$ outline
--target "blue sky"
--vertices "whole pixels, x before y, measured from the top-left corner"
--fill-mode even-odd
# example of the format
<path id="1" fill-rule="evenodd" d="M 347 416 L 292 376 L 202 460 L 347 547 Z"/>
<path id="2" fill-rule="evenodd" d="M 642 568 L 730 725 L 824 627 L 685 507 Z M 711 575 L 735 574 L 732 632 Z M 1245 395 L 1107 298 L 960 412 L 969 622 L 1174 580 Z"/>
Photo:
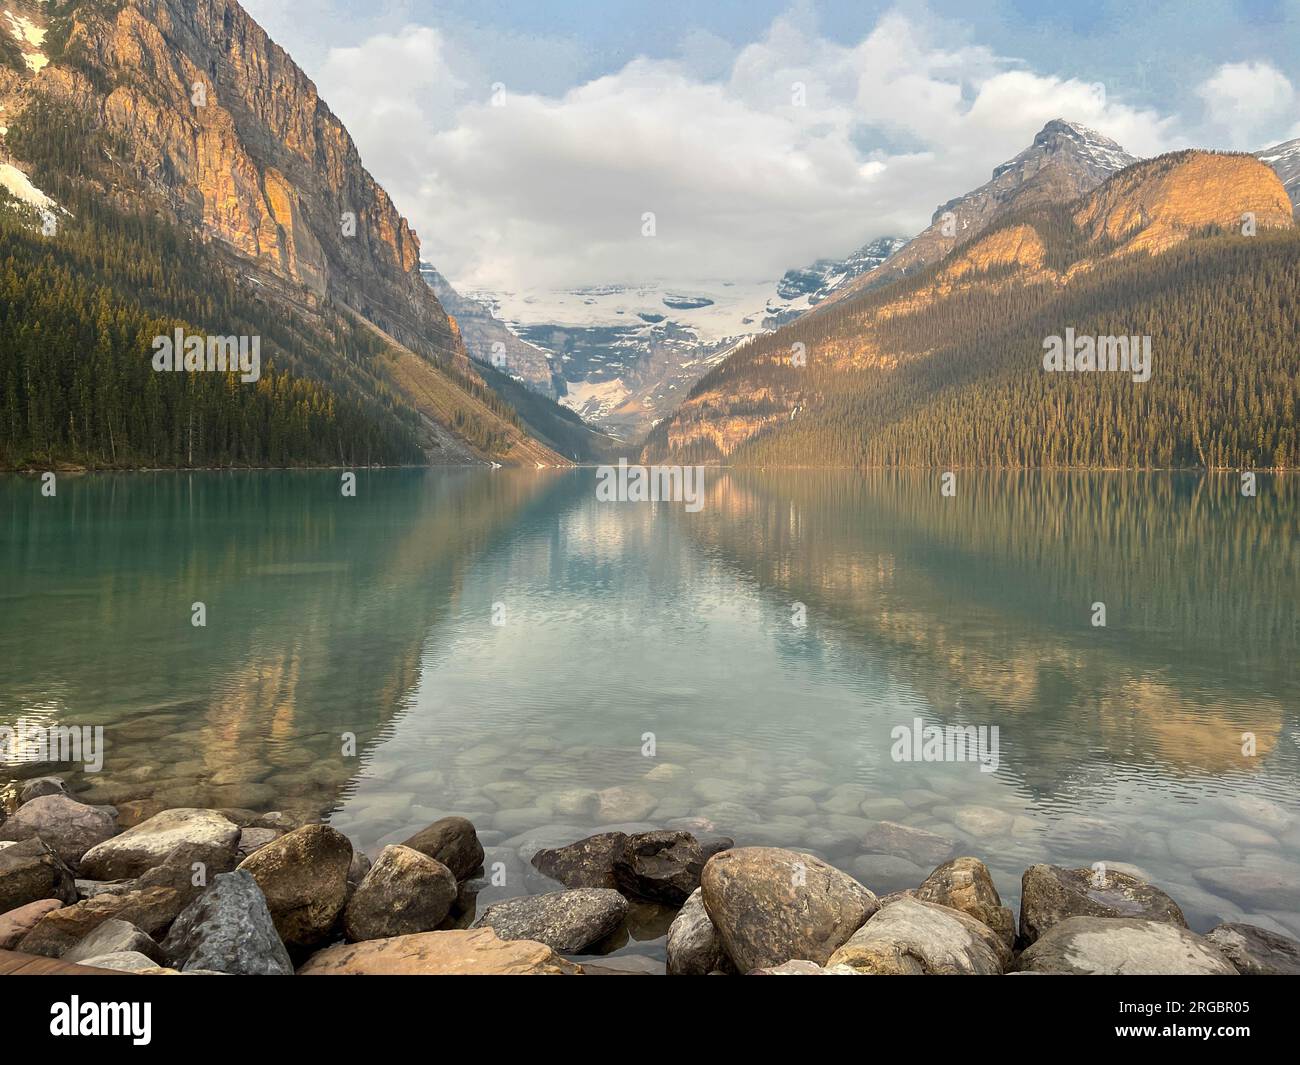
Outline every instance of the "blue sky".
<path id="1" fill-rule="evenodd" d="M 315 79 L 323 97 L 349 126 L 368 165 L 420 231 L 426 256 L 463 286 L 497 290 L 656 278 L 765 277 L 885 235 L 909 235 L 925 225 L 934 206 L 985 181 L 993 167 L 1026 146 L 1046 119 L 1061 116 L 1098 129 L 1140 156 L 1189 145 L 1256 150 L 1300 133 L 1300 0 L 1181 0 L 1175 3 L 958 2 L 766 0 L 648 3 L 457 0 L 362 3 L 345 0 L 244 0 L 249 10 Z M 649 210 L 659 218 L 659 240 L 640 239 L 640 217 Z"/>

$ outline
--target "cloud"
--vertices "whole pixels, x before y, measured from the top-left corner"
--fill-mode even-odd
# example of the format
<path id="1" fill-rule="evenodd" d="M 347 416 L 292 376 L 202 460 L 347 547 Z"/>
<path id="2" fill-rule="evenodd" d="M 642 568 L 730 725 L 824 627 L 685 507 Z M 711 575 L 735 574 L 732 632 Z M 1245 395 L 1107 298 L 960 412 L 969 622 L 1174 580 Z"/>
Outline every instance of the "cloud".
<path id="1" fill-rule="evenodd" d="M 1236 62 L 1221 65 L 1214 74 L 1196 89 L 1204 103 L 1207 121 L 1229 146 L 1244 149 L 1261 147 L 1264 143 L 1296 136 L 1300 126 L 1295 126 L 1288 135 L 1282 132 L 1292 122 L 1296 101 L 1296 92 L 1289 79 L 1269 62 Z"/>
<path id="2" fill-rule="evenodd" d="M 821 256 L 842 254 L 880 235 L 910 235 L 926 225 L 935 206 L 988 180 L 993 167 L 1026 147 L 1045 121 L 1062 116 L 1099 129 L 1140 155 L 1176 147 L 1173 119 L 1108 96 L 1100 85 L 1035 72 L 974 42 L 937 20 L 888 12 L 854 45 L 820 37 L 806 8 L 775 19 L 761 39 L 729 54 L 721 41 L 696 35 L 685 39 L 678 59 L 634 58 L 619 70 L 554 95 L 510 91 L 493 101 L 485 72 L 440 31 L 419 25 L 330 52 L 317 84 L 349 126 L 367 163 L 421 233 L 424 254 L 460 286 L 505 292 L 596 283 L 767 279 Z M 644 213 L 655 214 L 656 236 L 642 236 Z"/>

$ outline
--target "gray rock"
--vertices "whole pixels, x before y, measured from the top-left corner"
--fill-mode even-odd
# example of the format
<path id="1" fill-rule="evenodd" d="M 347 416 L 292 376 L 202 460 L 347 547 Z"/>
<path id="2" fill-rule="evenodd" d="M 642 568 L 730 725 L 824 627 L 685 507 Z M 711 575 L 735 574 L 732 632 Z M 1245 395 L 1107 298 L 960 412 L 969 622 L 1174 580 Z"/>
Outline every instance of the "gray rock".
<path id="1" fill-rule="evenodd" d="M 37 901 L 52 898 L 68 904 L 77 902 L 74 874 L 57 854 L 39 838 L 31 838 L 0 849 L 0 914 Z"/>
<path id="2" fill-rule="evenodd" d="M 1169 851 L 1180 863 L 1193 867 L 1203 867 L 1207 865 L 1228 866 L 1239 864 L 1242 852 L 1231 843 L 1216 835 L 1196 830 L 1183 828 L 1171 832 L 1167 838 Z"/>
<path id="3" fill-rule="evenodd" d="M 1269 930 L 1242 923 L 1224 923 L 1206 933 L 1204 938 L 1217 945 L 1241 975 L 1300 975 L 1300 941 Z"/>
<path id="4" fill-rule="evenodd" d="M 1018 957 L 1013 967 L 1019 971 L 1097 975 L 1237 975 L 1237 971 L 1220 948 L 1213 943 L 1175 924 L 1142 919 L 1081 916 L 1068 918 L 1054 925 Z"/>
<path id="5" fill-rule="evenodd" d="M 1294 910 L 1300 897 L 1300 867 L 1292 867 L 1293 871 L 1280 867 L 1261 867 L 1242 865 L 1194 870 L 1194 876 L 1199 883 L 1215 894 L 1239 904 L 1249 911 Z"/>
<path id="6" fill-rule="evenodd" d="M 821 964 L 875 912 L 879 904 L 873 893 L 844 873 L 809 854 L 773 848 L 735 848 L 718 853 L 706 863 L 701 880 L 703 903 L 729 957 L 740 972 L 779 965 L 794 958 Z"/>
<path id="7" fill-rule="evenodd" d="M 669 927 L 666 946 L 667 958 L 666 968 L 669 975 L 706 975 L 716 971 L 727 972 L 735 971 L 720 938 L 704 906 L 702 889 L 696 889 L 687 900 Z"/>
<path id="8" fill-rule="evenodd" d="M 312 946 L 326 939 L 343 909 L 347 896 L 347 877 L 353 853 L 350 841 L 328 825 L 306 825 L 274 840 L 243 861 L 237 869 L 251 873 L 262 891 L 280 937 L 287 945 Z"/>
<path id="9" fill-rule="evenodd" d="M 134 952 L 152 959 L 152 964 L 161 964 L 164 960 L 164 955 L 159 945 L 147 934 L 129 922 L 118 919 L 109 919 L 102 923 L 63 955 L 63 961 L 80 962 L 92 957 L 123 952 Z"/>
<path id="10" fill-rule="evenodd" d="M 472 927 L 490 927 L 501 940 L 527 939 L 543 943 L 560 953 L 570 954 L 581 953 L 618 929 L 627 915 L 629 907 L 627 900 L 617 891 L 604 888 L 581 888 L 566 891 L 509 899 L 489 906 Z"/>
<path id="11" fill-rule="evenodd" d="M 1136 833 L 1127 825 L 1108 819 L 1086 815 L 1070 814 L 1063 817 L 1049 828 L 1044 840 L 1051 849 L 1064 855 L 1092 859 L 1101 854 L 1127 854 L 1133 852 Z"/>
<path id="12" fill-rule="evenodd" d="M 645 899 L 680 907 L 699 885 L 701 872 L 708 858 L 692 834 L 682 831 L 655 831 L 628 836 L 622 852 L 613 862 L 613 873 L 618 890 L 631 897 Z"/>
<path id="13" fill-rule="evenodd" d="M 915 887 L 925 879 L 928 870 L 904 858 L 882 854 L 868 854 L 853 860 L 849 865 L 849 871 L 861 883 L 869 888 L 879 896 L 895 891 Z"/>
<path id="14" fill-rule="evenodd" d="M 869 825 L 859 838 L 860 850 L 867 853 L 880 853 L 904 858 L 919 866 L 932 868 L 952 857 L 957 843 L 952 839 L 932 832 L 887 821 L 879 821 Z"/>
<path id="15" fill-rule="evenodd" d="M 586 887 L 617 888 L 618 882 L 614 874 L 614 864 L 623 854 L 629 838 L 624 832 L 597 834 L 561 847 L 540 850 L 530 856 L 532 866 L 546 876 L 570 888 Z"/>
<path id="16" fill-rule="evenodd" d="M 56 776 L 45 776 L 28 780 L 22 783 L 19 793 L 19 806 L 23 805 L 39 797 L 59 794 L 68 795 L 67 787 L 64 781 Z"/>
<path id="17" fill-rule="evenodd" d="M 752 970 L 747 975 L 862 975 L 848 965 L 839 964 L 823 967 L 813 962 L 801 960 L 791 960 L 780 965 Z"/>
<path id="18" fill-rule="evenodd" d="M 988 869 L 981 861 L 972 857 L 958 857 L 938 867 L 918 888 L 916 898 L 921 901 L 933 903 L 958 910 L 989 927 L 1010 948 L 1015 940 L 1015 919 L 1011 910 L 1003 905 Z"/>
<path id="19" fill-rule="evenodd" d="M 206 969 L 237 975 L 292 975 L 293 967 L 286 950 L 278 935 L 264 895 L 250 871 L 241 870 L 216 876 L 211 885 L 179 915 L 162 945 L 164 954 L 175 968 L 186 970 Z"/>
<path id="20" fill-rule="evenodd" d="M 195 844 L 209 846 L 219 850 L 236 847 L 240 830 L 235 824 L 213 810 L 192 808 L 178 808 L 163 811 L 118 835 L 93 847 L 82 856 L 80 864 L 81 875 L 87 879 L 106 881 L 135 878 L 160 864 L 181 844 Z"/>
<path id="21" fill-rule="evenodd" d="M 902 897 L 882 908 L 831 955 L 828 965 L 847 965 L 860 974 L 889 975 L 997 975 L 1003 972 L 1011 958 L 1010 946 L 998 933 L 982 922 L 959 910 L 909 897 Z"/>
<path id="22" fill-rule="evenodd" d="M 159 962 L 141 953 L 133 951 L 121 951 L 102 954 L 76 960 L 76 964 L 101 969 L 132 973 L 154 972 L 160 969 Z"/>
<path id="23" fill-rule="evenodd" d="M 1104 875 L 1091 869 L 1064 869 L 1060 867 L 1040 864 L 1031 867 L 1023 873 L 1020 921 L 1021 943 L 1031 944 L 1056 924 L 1068 918 L 1082 916 L 1102 918 L 1139 918 L 1187 927 L 1185 916 L 1175 901 L 1163 891 L 1131 875 L 1107 869 Z"/>
<path id="24" fill-rule="evenodd" d="M 38 836 L 71 868 L 75 868 L 87 851 L 112 837 L 117 831 L 116 819 L 102 810 L 76 801 L 61 792 L 41 794 L 25 802 L 13 816 L 0 827 L 0 838 L 19 841 Z"/>
<path id="25" fill-rule="evenodd" d="M 466 879 L 482 866 L 484 853 L 473 824 L 463 817 L 449 816 L 436 821 L 404 841 L 403 845 L 438 861 L 448 868 L 458 880 Z"/>
<path id="26" fill-rule="evenodd" d="M 446 918 L 457 898 L 458 887 L 455 875 L 442 863 L 408 847 L 396 845 L 385 847 L 348 902 L 342 919 L 348 940 L 355 942 L 432 931 Z"/>
<path id="27" fill-rule="evenodd" d="M 238 853 L 241 859 L 249 856 L 285 833 L 282 829 L 245 827 L 241 830 L 238 843 Z"/>

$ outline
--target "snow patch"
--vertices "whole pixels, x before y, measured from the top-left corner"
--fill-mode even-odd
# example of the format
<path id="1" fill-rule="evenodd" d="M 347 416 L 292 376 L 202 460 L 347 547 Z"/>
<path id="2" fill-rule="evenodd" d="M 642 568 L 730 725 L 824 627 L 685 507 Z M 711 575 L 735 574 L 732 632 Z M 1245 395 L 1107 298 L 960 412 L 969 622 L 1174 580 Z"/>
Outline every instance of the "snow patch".
<path id="1" fill-rule="evenodd" d="M 0 185 L 13 196 L 19 200 L 41 210 L 58 209 L 59 204 L 30 182 L 26 174 L 10 164 L 0 164 Z"/>
<path id="2" fill-rule="evenodd" d="M 38 27 L 24 16 L 17 15 L 7 9 L 2 12 L 9 23 L 11 33 L 14 38 L 27 45 L 30 50 L 24 50 L 24 60 L 31 71 L 36 74 L 48 64 L 48 59 L 41 50 L 46 34 L 45 29 Z"/>

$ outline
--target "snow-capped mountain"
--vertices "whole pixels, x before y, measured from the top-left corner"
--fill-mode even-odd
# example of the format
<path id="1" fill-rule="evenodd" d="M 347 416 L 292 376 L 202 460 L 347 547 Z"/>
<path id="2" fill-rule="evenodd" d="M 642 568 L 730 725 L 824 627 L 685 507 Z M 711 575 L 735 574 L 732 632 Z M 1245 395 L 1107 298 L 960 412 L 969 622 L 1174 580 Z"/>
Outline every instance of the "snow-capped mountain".
<path id="1" fill-rule="evenodd" d="M 1294 206 L 1300 209 L 1300 137 L 1282 143 L 1255 153 L 1257 158 L 1268 165 L 1278 174 Z"/>
<path id="2" fill-rule="evenodd" d="M 883 237 L 870 242 L 844 259 L 820 259 L 807 267 L 789 270 L 776 284 L 776 299 L 769 299 L 763 323 L 765 329 L 777 328 L 827 298 L 845 284 L 877 268 L 909 242 L 905 238 Z"/>
<path id="3" fill-rule="evenodd" d="M 1139 160 L 1114 141 L 1095 130 L 1060 118 L 1048 122 L 1024 151 L 994 168 L 989 182 L 936 208 L 931 224 L 864 280 L 843 286 L 839 292 L 887 283 L 937 261 L 958 245 L 974 237 L 1007 212 L 1043 203 L 1067 203 L 1091 191 L 1109 176 Z"/>

